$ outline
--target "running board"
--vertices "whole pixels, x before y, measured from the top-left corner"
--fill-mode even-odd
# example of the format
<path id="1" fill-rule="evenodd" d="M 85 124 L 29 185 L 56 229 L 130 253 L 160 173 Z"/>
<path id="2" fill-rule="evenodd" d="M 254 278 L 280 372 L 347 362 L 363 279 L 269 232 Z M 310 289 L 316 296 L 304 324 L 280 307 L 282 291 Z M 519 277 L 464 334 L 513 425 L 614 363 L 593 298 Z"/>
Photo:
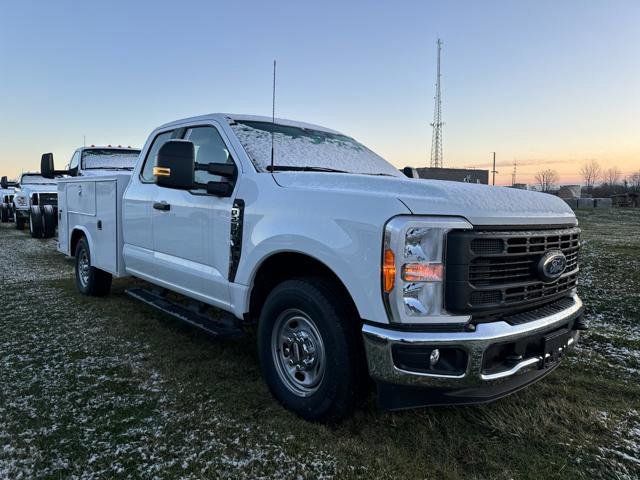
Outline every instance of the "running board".
<path id="1" fill-rule="evenodd" d="M 166 298 L 161 291 L 153 291 L 141 288 L 132 288 L 125 291 L 128 295 L 138 300 L 178 319 L 202 330 L 216 337 L 223 338 L 237 338 L 243 335 L 244 333 L 240 325 L 240 321 L 231 315 L 225 312 L 221 312 L 221 317 L 216 319 L 199 312 L 203 308 L 191 308 L 176 303 Z"/>

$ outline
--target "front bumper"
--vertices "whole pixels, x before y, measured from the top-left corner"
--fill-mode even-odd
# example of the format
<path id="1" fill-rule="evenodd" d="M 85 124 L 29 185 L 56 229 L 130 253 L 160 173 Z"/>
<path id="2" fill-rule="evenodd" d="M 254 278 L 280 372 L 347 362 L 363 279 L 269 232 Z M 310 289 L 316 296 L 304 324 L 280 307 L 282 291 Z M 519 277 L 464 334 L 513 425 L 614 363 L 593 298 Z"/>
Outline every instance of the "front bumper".
<path id="1" fill-rule="evenodd" d="M 579 332 L 573 329 L 575 321 L 582 316 L 583 309 L 582 300 L 573 294 L 573 305 L 561 311 L 522 324 L 512 325 L 504 321 L 477 324 L 475 331 L 448 332 L 444 331 L 401 331 L 370 324 L 363 325 L 363 335 L 370 375 L 378 383 L 379 402 L 383 408 L 396 409 L 427 405 L 483 403 L 503 397 L 543 377 L 558 365 L 559 355 L 578 340 Z M 393 353 L 394 347 L 407 345 L 441 349 L 449 347 L 466 351 L 466 368 L 454 374 L 447 374 L 408 370 L 397 365 Z M 565 343 L 558 350 L 558 356 L 551 359 L 549 353 L 529 353 L 512 362 L 503 369 L 487 371 L 484 362 L 485 353 L 490 347 L 537 337 L 564 328 L 568 329 Z"/>

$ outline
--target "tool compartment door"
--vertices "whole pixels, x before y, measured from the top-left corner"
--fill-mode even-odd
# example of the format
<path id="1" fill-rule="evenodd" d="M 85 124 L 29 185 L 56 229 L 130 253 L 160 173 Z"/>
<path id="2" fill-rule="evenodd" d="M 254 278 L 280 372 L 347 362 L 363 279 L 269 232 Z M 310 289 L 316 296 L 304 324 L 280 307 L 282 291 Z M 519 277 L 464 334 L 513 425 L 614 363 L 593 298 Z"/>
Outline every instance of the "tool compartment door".
<path id="1" fill-rule="evenodd" d="M 117 190 L 117 181 L 113 179 L 94 181 L 95 191 L 95 206 L 96 210 L 93 234 L 93 247 L 91 253 L 91 262 L 95 267 L 108 272 L 114 273 L 118 271 L 118 246 L 117 237 L 118 233 Z"/>
<path id="2" fill-rule="evenodd" d="M 67 192 L 66 194 L 67 206 L 69 213 L 77 213 L 87 215 L 96 215 L 96 182 L 92 181 L 79 181 L 67 184 Z"/>

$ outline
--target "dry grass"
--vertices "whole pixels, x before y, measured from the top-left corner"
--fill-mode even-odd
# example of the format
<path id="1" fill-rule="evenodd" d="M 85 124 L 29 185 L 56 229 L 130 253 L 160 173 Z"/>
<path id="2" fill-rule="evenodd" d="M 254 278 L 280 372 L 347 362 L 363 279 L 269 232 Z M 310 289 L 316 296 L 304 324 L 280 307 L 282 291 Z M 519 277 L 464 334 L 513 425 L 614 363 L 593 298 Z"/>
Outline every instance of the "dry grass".
<path id="1" fill-rule="evenodd" d="M 277 406 L 259 377 L 254 340 L 219 342 L 133 301 L 123 293 L 128 281 L 116 281 L 112 295 L 105 299 L 85 298 L 75 292 L 71 263 L 55 252 L 55 244 L 32 239 L 2 224 L 0 234 L 0 478 L 94 478 L 117 477 L 148 478 L 562 478 L 638 478 L 640 474 L 640 287 L 640 211 L 591 212 L 581 217 L 586 243 L 583 252 L 582 291 L 594 329 L 583 340 L 580 347 L 559 369 L 537 385 L 491 405 L 479 407 L 424 409 L 392 414 L 377 411 L 373 398 L 351 419 L 336 429 L 304 422 Z"/>

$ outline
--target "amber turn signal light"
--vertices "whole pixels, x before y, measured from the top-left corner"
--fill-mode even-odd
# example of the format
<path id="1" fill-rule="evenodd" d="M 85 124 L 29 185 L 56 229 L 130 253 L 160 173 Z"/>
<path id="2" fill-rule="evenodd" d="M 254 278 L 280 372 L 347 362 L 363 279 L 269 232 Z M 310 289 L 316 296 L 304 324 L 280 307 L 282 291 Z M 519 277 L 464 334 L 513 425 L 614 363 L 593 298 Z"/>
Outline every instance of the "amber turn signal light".
<path id="1" fill-rule="evenodd" d="M 383 262 L 382 272 L 383 282 L 383 288 L 385 293 L 389 293 L 394 288 L 396 271 L 395 262 L 395 255 L 391 249 L 384 249 Z"/>
<path id="2" fill-rule="evenodd" d="M 157 167 L 157 166 L 153 168 L 153 175 L 156 176 L 162 176 L 166 177 L 171 175 L 171 171 L 170 168 L 162 167 Z"/>
<path id="3" fill-rule="evenodd" d="M 407 263 L 402 268 L 402 276 L 403 280 L 413 282 L 425 282 L 442 281 L 443 277 L 443 264 Z"/>

